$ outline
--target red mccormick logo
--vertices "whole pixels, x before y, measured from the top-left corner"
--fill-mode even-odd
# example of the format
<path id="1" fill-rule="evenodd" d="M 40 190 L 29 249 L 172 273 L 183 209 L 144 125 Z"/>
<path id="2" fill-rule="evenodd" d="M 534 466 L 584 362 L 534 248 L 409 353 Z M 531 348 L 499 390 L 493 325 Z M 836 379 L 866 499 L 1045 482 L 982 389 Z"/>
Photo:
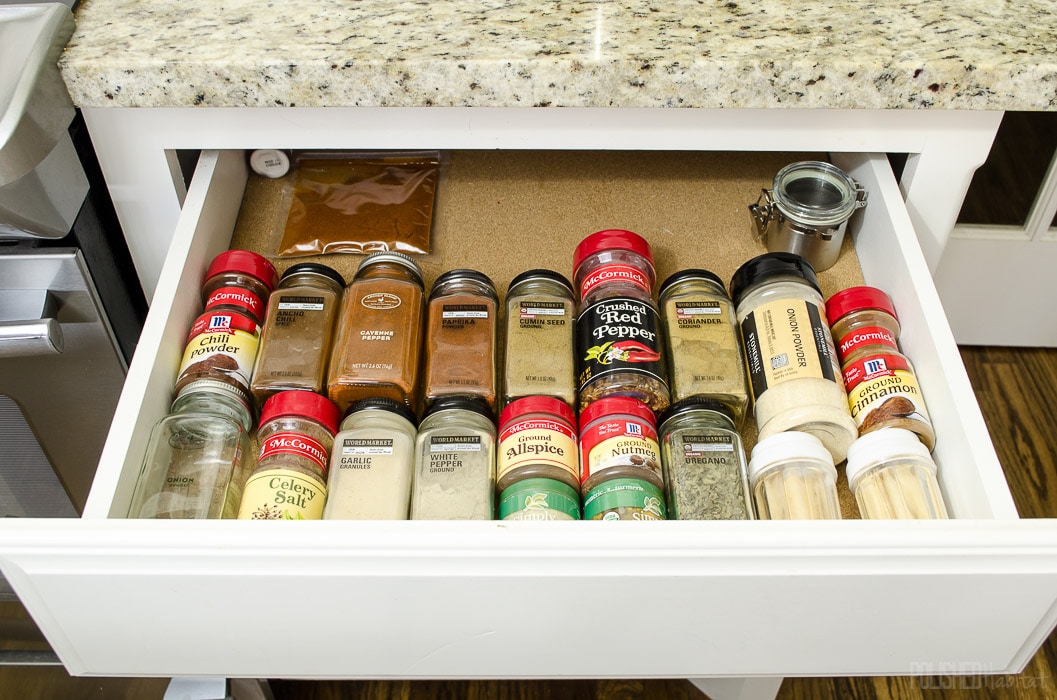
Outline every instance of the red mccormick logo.
<path id="1" fill-rule="evenodd" d="M 292 454 L 308 458 L 325 470 L 328 458 L 327 452 L 321 443 L 307 436 L 295 433 L 278 433 L 265 440 L 262 446 L 259 461 L 277 454 Z"/>
<path id="2" fill-rule="evenodd" d="M 601 266 L 581 282 L 581 297 L 586 296 L 588 292 L 600 283 L 615 282 L 628 282 L 650 292 L 650 280 L 645 274 L 633 266 L 620 264 Z"/>
<path id="3" fill-rule="evenodd" d="M 205 308 L 208 309 L 218 305 L 225 305 L 234 306 L 248 310 L 258 314 L 262 306 L 262 300 L 257 296 L 243 289 L 236 287 L 224 287 L 214 291 L 206 300 Z"/>

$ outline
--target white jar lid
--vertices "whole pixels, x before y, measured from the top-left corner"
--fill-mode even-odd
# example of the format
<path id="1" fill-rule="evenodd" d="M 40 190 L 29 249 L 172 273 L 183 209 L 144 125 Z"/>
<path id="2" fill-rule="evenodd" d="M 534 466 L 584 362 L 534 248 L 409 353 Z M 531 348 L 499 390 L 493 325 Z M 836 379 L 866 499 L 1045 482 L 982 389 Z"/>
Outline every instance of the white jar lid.
<path id="1" fill-rule="evenodd" d="M 860 437 L 849 447 L 845 471 L 850 485 L 854 485 L 855 481 L 866 469 L 897 458 L 913 458 L 920 461 L 922 466 L 927 466 L 935 475 L 937 468 L 927 448 L 914 433 L 905 429 L 892 427 L 872 431 Z"/>
<path id="2" fill-rule="evenodd" d="M 810 461 L 818 464 L 817 466 L 831 472 L 835 480 L 837 473 L 830 453 L 818 438 L 811 434 L 794 431 L 788 431 L 775 434 L 765 438 L 757 443 L 752 450 L 747 472 L 750 479 L 754 481 L 762 473 L 774 465 L 794 461 Z"/>
<path id="3" fill-rule="evenodd" d="M 288 155 L 285 151 L 276 149 L 259 149 L 251 152 L 249 159 L 249 163 L 252 170 L 259 175 L 275 179 L 285 176 L 290 170 L 290 160 Z"/>

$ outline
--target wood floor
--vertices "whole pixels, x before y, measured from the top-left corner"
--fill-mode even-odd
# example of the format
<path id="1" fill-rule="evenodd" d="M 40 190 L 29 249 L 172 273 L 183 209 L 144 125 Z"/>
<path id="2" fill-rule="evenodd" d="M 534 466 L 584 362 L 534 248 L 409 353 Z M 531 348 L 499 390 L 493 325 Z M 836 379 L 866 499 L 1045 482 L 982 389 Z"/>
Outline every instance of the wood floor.
<path id="1" fill-rule="evenodd" d="M 962 355 L 1021 517 L 1057 517 L 1057 440 L 1053 439 L 1057 420 L 1057 349 L 962 348 Z M 272 680 L 270 686 L 276 700 L 587 700 L 697 700 L 704 696 L 685 680 L 426 682 L 311 682 Z M 962 698 L 1024 699 L 1057 698 L 1057 635 L 1052 635 L 1022 674 L 1014 676 L 923 677 L 786 679 L 778 696 L 783 700 L 835 698 L 854 700 L 956 700 Z M 4 667 L 0 669 L 0 700 L 53 700 L 122 698 L 144 700 L 162 697 L 167 683 L 162 679 L 104 679 L 70 678 L 61 667 Z"/>

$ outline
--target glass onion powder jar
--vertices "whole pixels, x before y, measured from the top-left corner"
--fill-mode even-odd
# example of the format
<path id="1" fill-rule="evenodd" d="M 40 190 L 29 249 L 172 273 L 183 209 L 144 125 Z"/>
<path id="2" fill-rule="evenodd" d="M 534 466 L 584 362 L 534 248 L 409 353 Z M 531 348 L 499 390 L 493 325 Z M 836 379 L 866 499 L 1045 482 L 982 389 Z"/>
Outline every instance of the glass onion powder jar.
<path id="1" fill-rule="evenodd" d="M 760 440 L 781 432 L 793 430 L 812 434 L 821 441 L 836 463 L 844 460 L 849 446 L 859 433 L 850 409 L 820 290 L 814 270 L 804 258 L 790 253 L 768 253 L 748 261 L 737 270 L 732 278 L 731 289 L 744 347 Z"/>

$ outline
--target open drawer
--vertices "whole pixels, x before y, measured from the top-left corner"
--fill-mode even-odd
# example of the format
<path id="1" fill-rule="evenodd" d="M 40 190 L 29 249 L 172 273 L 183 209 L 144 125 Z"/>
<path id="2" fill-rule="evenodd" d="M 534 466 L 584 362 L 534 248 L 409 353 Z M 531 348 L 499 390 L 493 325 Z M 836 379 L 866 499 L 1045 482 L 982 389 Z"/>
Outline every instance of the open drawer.
<path id="1" fill-rule="evenodd" d="M 1049 521 L 1019 521 L 887 159 L 880 155 L 839 155 L 834 160 L 870 190 L 870 202 L 852 235 L 865 281 L 889 291 L 901 316 L 903 347 L 915 363 L 936 429 L 941 483 L 953 520 L 940 522 L 657 522 L 608 526 L 603 523 L 124 521 L 151 425 L 166 413 L 185 333 L 200 307 L 199 291 L 207 262 L 229 245 L 248 179 L 243 151 L 206 151 L 199 162 L 82 520 L 3 522 L 0 562 L 7 577 L 71 673 L 107 675 L 205 675 L 317 678 L 576 677 L 665 677 L 983 673 L 1019 670 L 1057 620 L 1057 525 Z M 572 248 L 549 245 L 545 238 L 507 242 L 511 266 L 568 269 Z M 708 267 L 706 242 L 691 237 L 667 253 L 670 265 Z M 741 223 L 730 239 L 749 238 L 745 201 L 699 204 L 737 209 Z M 459 245 L 502 247 L 501 239 Z"/>

